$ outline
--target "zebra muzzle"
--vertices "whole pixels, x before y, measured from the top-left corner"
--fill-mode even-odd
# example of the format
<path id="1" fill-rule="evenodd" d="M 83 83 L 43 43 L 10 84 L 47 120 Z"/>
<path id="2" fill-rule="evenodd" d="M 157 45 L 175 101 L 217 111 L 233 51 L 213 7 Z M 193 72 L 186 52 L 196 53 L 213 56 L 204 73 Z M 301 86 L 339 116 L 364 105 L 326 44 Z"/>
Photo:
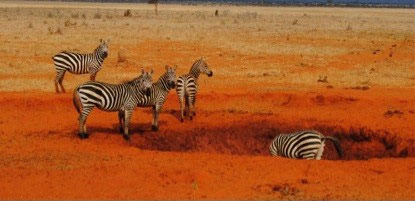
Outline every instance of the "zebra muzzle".
<path id="1" fill-rule="evenodd" d="M 209 76 L 207 77 L 212 77 L 213 76 L 213 72 L 211 70 L 207 75 Z"/>
<path id="2" fill-rule="evenodd" d="M 170 88 L 174 89 L 176 85 L 174 81 L 171 81 L 169 82 Z"/>
<path id="3" fill-rule="evenodd" d="M 146 95 L 149 96 L 151 95 L 151 92 L 150 88 L 147 88 L 145 92 Z"/>

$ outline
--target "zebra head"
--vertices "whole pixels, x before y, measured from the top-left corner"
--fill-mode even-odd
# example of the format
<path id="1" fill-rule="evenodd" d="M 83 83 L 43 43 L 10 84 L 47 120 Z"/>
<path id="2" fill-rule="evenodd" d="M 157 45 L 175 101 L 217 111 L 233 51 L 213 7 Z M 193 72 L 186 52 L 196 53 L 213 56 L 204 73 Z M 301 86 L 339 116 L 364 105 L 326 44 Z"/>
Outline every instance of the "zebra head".
<path id="1" fill-rule="evenodd" d="M 152 79 L 153 70 L 152 68 L 150 72 L 145 72 L 145 71 L 142 67 L 142 75 L 135 79 L 135 84 L 136 90 L 140 91 L 145 93 L 145 95 L 150 96 L 151 95 Z"/>
<path id="2" fill-rule="evenodd" d="M 163 76 L 162 76 L 165 81 L 167 84 L 169 89 L 174 89 L 176 85 L 176 70 L 177 66 L 175 64 L 174 67 L 170 67 L 167 65 L 165 66 L 166 72 Z"/>
<path id="3" fill-rule="evenodd" d="M 209 77 L 213 76 L 213 73 L 211 69 L 210 71 L 208 64 L 207 65 L 205 57 L 202 57 L 194 63 L 191 69 L 191 72 L 197 72 L 202 74 L 206 74 Z"/>
<path id="4" fill-rule="evenodd" d="M 100 38 L 100 43 L 99 47 L 95 50 L 95 52 L 100 58 L 105 59 L 108 55 L 108 50 L 109 52 L 108 45 L 108 44 L 110 40 L 106 41 L 105 41 L 101 39 Z"/>

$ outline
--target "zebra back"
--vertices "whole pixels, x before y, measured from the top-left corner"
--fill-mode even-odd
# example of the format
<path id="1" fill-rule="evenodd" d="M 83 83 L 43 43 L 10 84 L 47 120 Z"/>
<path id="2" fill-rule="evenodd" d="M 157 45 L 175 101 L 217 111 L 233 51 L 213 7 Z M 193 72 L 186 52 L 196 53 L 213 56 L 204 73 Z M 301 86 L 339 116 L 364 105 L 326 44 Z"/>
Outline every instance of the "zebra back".
<path id="1" fill-rule="evenodd" d="M 76 95 L 80 97 L 83 107 L 87 106 L 96 106 L 103 110 L 110 111 L 114 111 L 119 110 L 123 107 L 135 107 L 138 101 L 144 96 L 145 96 L 147 91 L 149 92 L 152 84 L 152 74 L 143 72 L 140 76 L 130 81 L 119 84 L 111 84 L 102 82 L 90 81 L 87 82 L 78 86 L 75 90 Z"/>
<path id="2" fill-rule="evenodd" d="M 276 156 L 280 156 L 292 158 L 300 159 L 304 158 L 309 159 L 315 158 L 317 153 L 322 147 L 322 139 L 323 135 L 316 131 L 301 131 L 289 134 L 282 134 L 276 137 L 271 143 L 269 148 L 271 155 Z"/>
<path id="3" fill-rule="evenodd" d="M 108 41 L 103 41 L 101 38 L 100 45 L 91 53 L 86 54 L 68 51 L 62 51 L 51 58 L 54 60 L 56 71 L 68 71 L 72 73 L 77 74 L 96 73 L 102 68 L 102 64 L 104 60 L 108 55 Z"/>

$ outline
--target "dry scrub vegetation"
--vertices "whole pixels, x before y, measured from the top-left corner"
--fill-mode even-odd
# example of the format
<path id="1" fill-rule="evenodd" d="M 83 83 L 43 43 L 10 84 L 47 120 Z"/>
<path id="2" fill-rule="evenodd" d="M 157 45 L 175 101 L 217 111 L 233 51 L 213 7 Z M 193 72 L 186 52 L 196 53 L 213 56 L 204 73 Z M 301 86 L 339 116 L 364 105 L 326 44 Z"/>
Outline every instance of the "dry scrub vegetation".
<path id="1" fill-rule="evenodd" d="M 202 80 L 212 86 L 222 82 L 221 87 L 226 88 L 233 86 L 246 87 L 253 83 L 263 83 L 261 90 L 268 91 L 278 89 L 301 89 L 319 86 L 339 88 L 350 88 L 358 86 L 379 87 L 415 87 L 414 64 L 415 15 L 412 10 L 398 9 L 303 8 L 280 8 L 212 6 L 188 6 L 160 5 L 156 16 L 153 5 L 141 4 L 76 4 L 40 3 L 35 5 L 3 2 L 0 6 L 0 55 L 0 90 L 5 91 L 37 90 L 44 91 L 53 91 L 52 81 L 55 73 L 51 58 L 55 54 L 63 50 L 90 52 L 97 46 L 100 38 L 111 39 L 109 58 L 105 61 L 103 70 L 98 75 L 98 81 L 117 82 L 133 77 L 141 66 L 155 68 L 157 77 L 161 73 L 165 64 L 179 64 L 178 75 L 186 72 L 193 61 L 202 56 L 206 56 L 218 79 Z M 79 76 L 67 75 L 65 81 L 69 89 L 81 82 L 87 80 L 88 76 Z M 120 54 L 129 56 L 118 62 Z M 326 82 L 318 82 L 319 77 L 326 77 Z M 258 88 L 250 88 L 247 90 L 258 90 Z"/>

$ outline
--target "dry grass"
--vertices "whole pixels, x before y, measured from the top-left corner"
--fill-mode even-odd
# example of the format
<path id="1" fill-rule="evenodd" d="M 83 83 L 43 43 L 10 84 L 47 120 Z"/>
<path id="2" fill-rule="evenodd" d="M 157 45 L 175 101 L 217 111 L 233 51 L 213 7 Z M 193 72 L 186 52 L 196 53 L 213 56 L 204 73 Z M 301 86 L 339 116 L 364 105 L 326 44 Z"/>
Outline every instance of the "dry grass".
<path id="1" fill-rule="evenodd" d="M 251 83 L 264 83 L 262 90 L 276 90 L 280 86 L 288 83 L 294 88 L 309 88 L 326 84 L 317 81 L 320 76 L 327 76 L 330 85 L 336 88 L 356 87 L 369 80 L 368 85 L 384 87 L 414 87 L 413 64 L 415 59 L 409 54 L 415 52 L 415 31 L 412 27 L 415 22 L 415 15 L 411 10 L 401 9 L 360 9 L 338 8 L 333 13 L 333 8 L 281 8 L 273 7 L 191 6 L 159 5 L 158 17 L 154 13 L 154 5 L 142 4 L 103 4 L 83 3 L 79 4 L 43 2 L 35 5 L 22 3 L 0 2 L 0 25 L 0 55 L 0 73 L 6 75 L 41 76 L 50 86 L 38 85 L 34 81 L 28 86 L 14 85 L 7 81 L 2 82 L 1 90 L 17 91 L 28 88 L 53 91 L 52 81 L 55 73 L 51 59 L 53 55 L 63 50 L 78 49 L 82 52 L 90 52 L 97 47 L 100 38 L 111 38 L 109 57 L 105 62 L 103 70 L 99 73 L 97 79 L 109 82 L 118 82 L 122 79 L 133 77 L 139 66 L 154 67 L 157 75 L 162 73 L 166 64 L 179 64 L 178 74 L 186 73 L 193 62 L 201 56 L 206 56 L 218 79 L 202 79 L 205 85 L 214 86 L 219 84 L 225 88 L 230 86 L 247 87 Z M 124 68 L 116 68 L 121 46 L 128 52 L 128 65 Z M 69 89 L 88 77 L 81 78 L 68 74 L 65 79 L 65 84 Z M 16 63 L 22 59 L 25 63 Z M 378 49 L 378 54 L 371 54 Z M 17 64 L 11 67 L 9 63 Z M 373 72 L 367 70 L 377 69 Z"/>

